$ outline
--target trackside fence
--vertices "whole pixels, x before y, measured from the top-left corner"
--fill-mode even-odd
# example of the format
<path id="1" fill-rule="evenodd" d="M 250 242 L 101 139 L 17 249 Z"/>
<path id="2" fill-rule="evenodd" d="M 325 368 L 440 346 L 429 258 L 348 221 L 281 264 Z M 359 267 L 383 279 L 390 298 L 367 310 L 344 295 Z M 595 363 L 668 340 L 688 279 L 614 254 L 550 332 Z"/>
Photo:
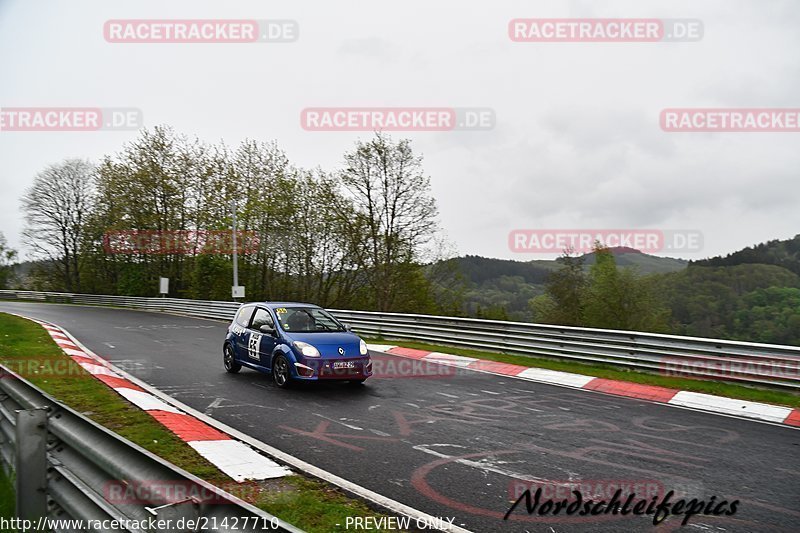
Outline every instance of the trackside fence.
<path id="1" fill-rule="evenodd" d="M 39 525 L 25 530 L 77 531 L 87 529 L 107 531 L 274 531 L 302 533 L 299 529 L 182 470 L 115 434 L 59 402 L 0 364 L 0 465 L 15 478 L 16 502 L 16 519 Z M 73 521 L 82 521 L 83 529 Z"/>
<path id="2" fill-rule="evenodd" d="M 588 363 L 597 363 L 665 375 L 729 381 L 800 390 L 800 347 L 616 330 L 608 330 L 465 318 L 346 310 L 332 310 L 333 314 L 362 335 L 387 339 L 407 340 L 534 357 L 553 357 Z M 8 299 L 110 306 L 165 312 L 212 319 L 231 320 L 240 304 L 234 302 L 117 296 L 7 290 L 0 292 L 0 299 Z"/>

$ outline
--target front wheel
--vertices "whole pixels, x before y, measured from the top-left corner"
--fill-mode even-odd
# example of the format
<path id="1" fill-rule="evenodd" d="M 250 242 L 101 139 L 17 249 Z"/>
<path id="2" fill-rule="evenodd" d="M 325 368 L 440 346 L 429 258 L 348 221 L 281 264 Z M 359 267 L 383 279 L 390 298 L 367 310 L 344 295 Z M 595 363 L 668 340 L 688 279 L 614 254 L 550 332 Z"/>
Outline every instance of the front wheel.
<path id="1" fill-rule="evenodd" d="M 240 364 L 235 361 L 234 353 L 232 348 L 230 344 L 226 344 L 223 352 L 224 352 L 223 360 L 225 369 L 227 373 L 238 373 L 242 368 Z"/>
<path id="2" fill-rule="evenodd" d="M 273 379 L 276 385 L 281 388 L 288 388 L 291 384 L 291 378 L 288 361 L 284 355 L 279 355 L 275 357 L 272 366 L 272 373 Z"/>
<path id="3" fill-rule="evenodd" d="M 351 386 L 358 386 L 364 384 L 365 380 L 366 379 L 353 379 L 355 380 L 350 380 L 346 383 Z"/>

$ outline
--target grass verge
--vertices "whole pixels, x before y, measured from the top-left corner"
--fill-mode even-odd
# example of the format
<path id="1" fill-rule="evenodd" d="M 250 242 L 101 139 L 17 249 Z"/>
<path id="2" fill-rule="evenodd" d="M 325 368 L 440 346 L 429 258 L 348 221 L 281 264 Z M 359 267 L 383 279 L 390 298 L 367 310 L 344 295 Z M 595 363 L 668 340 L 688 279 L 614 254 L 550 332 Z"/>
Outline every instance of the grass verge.
<path id="1" fill-rule="evenodd" d="M 363 501 L 349 497 L 337 488 L 317 480 L 298 475 L 260 482 L 236 483 L 149 415 L 129 402 L 89 374 L 62 352 L 45 330 L 35 323 L 9 314 L 0 313 L 0 362 L 73 409 L 129 440 L 185 470 L 213 484 L 224 488 L 238 497 L 310 533 L 325 533 L 343 528 L 344 520 L 347 516 L 384 516 L 370 509 Z M 13 512 L 13 486 L 7 477 L 0 477 L 0 517 Z M 5 507 L 8 500 L 12 501 L 10 510 Z M 6 497 L 7 489 L 12 497 Z"/>
<path id="2" fill-rule="evenodd" d="M 800 408 L 800 395 L 786 391 L 767 389 L 729 383 L 679 377 L 665 376 L 600 364 L 591 364 L 553 358 L 539 358 L 526 356 L 496 353 L 458 347 L 443 346 L 417 342 L 388 340 L 384 339 L 372 339 L 367 342 L 380 343 L 387 343 L 408 348 L 439 352 L 519 365 L 587 375 L 596 377 L 665 387 L 732 398 Z"/>
<path id="3" fill-rule="evenodd" d="M 0 518 L 8 520 L 14 517 L 15 507 L 15 493 L 13 476 L 9 475 L 1 465 L 0 468 Z M 11 529 L 0 527 L 0 533 L 12 532 Z"/>

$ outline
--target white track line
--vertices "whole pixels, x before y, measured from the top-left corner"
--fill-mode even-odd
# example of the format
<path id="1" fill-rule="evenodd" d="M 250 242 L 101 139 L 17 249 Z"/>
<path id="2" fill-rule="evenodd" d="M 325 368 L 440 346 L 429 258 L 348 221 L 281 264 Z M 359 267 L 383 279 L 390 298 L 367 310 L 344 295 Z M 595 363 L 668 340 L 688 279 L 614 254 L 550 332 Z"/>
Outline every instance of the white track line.
<path id="1" fill-rule="evenodd" d="M 216 431 L 219 440 L 204 438 L 202 430 L 193 432 L 183 433 L 182 422 L 173 420 L 174 425 L 160 419 L 154 412 L 165 412 L 192 419 L 190 414 L 185 413 L 151 393 L 131 388 L 135 386 L 132 380 L 127 380 L 129 385 L 108 386 L 137 407 L 150 414 L 166 428 L 192 447 L 202 456 L 233 479 L 239 482 L 249 479 L 261 480 L 292 475 L 291 470 L 279 464 L 242 443 Z M 61 350 L 70 356 L 95 361 L 92 364 L 79 359 L 76 363 L 93 376 L 101 375 L 124 379 L 121 371 L 116 371 L 115 367 L 81 345 L 83 349 L 78 348 L 79 342 L 62 329 L 48 325 L 45 330 L 55 339 L 62 338 L 68 340 L 60 345 Z M 75 346 L 65 349 L 64 345 Z M 201 422 L 201 426 L 210 426 Z M 39 320 L 33 321 L 42 324 Z"/>
<path id="2" fill-rule="evenodd" d="M 734 399 L 686 391 L 680 391 L 668 402 L 669 404 L 706 409 L 714 409 L 715 411 L 737 416 L 781 423 L 792 413 L 793 409 L 788 407 L 775 406 L 756 402 Z"/>
<path id="3" fill-rule="evenodd" d="M 309 475 L 323 480 L 392 512 L 431 524 L 435 524 L 440 522 L 439 518 L 387 497 L 313 465 L 260 441 L 238 430 L 210 417 L 171 397 L 145 382 L 109 363 L 108 366 L 128 380 L 170 405 L 243 442 L 263 452 L 277 460 Z M 472 533 L 468 530 L 453 524 L 443 524 L 439 530 L 448 533 Z M 101 359 L 67 331 L 62 331 L 81 349 L 95 358 Z"/>
<path id="4" fill-rule="evenodd" d="M 430 352 L 425 357 L 412 359 L 448 366 L 458 366 L 470 371 L 507 378 L 538 382 L 571 389 L 578 389 L 591 393 L 666 406 L 725 417 L 743 419 L 754 422 L 778 426 L 800 431 L 800 427 L 783 422 L 794 412 L 792 408 L 685 391 L 679 391 L 667 402 L 628 396 L 584 388 L 589 383 L 597 378 L 580 374 L 562 372 L 532 367 L 514 375 L 499 373 L 484 369 L 462 366 L 460 362 L 454 363 L 437 352 Z M 394 354 L 387 351 L 398 346 L 368 344 L 369 350 L 401 358 L 410 358 L 401 354 Z M 491 363 L 493 361 L 475 359 Z"/>

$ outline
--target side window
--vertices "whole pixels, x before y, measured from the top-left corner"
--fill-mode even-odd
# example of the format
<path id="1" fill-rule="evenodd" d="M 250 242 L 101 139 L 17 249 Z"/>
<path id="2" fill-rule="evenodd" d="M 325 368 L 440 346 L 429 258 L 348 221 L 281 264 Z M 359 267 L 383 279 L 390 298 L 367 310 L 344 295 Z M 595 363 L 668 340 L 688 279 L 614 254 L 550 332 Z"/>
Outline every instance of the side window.
<path id="1" fill-rule="evenodd" d="M 243 327 L 247 327 L 251 316 L 252 316 L 253 308 L 251 307 L 242 307 L 238 312 L 235 319 L 236 324 Z"/>
<path id="2" fill-rule="evenodd" d="M 274 323 L 272 318 L 268 311 L 262 308 L 257 308 L 253 319 L 251 329 L 259 330 L 262 325 L 268 325 L 274 328 Z"/>

